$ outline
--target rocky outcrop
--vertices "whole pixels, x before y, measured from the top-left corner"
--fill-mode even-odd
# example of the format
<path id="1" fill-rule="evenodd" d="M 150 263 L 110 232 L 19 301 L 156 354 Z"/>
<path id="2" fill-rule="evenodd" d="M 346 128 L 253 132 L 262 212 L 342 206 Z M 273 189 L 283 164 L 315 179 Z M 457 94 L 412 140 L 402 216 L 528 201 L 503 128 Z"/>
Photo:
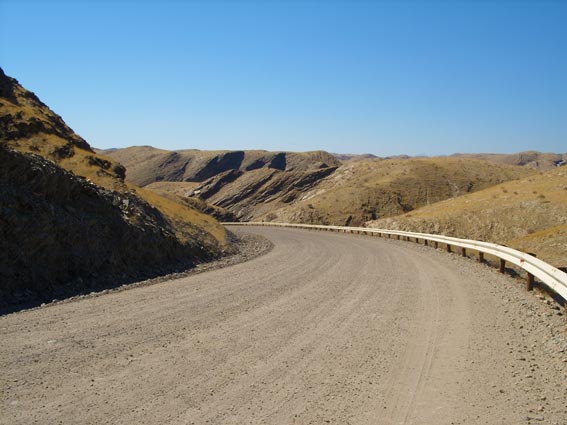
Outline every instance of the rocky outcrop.
<path id="1" fill-rule="evenodd" d="M 158 182 L 193 182 L 200 183 L 192 192 L 193 196 L 212 205 L 224 208 L 232 214 L 234 219 L 249 220 L 259 216 L 272 208 L 277 208 L 294 201 L 334 172 L 341 163 L 331 154 L 321 151 L 297 153 L 292 152 L 244 151 L 201 151 L 195 150 L 165 151 L 149 147 L 133 147 L 100 152 L 124 164 L 128 168 L 127 179 L 137 184 L 146 185 Z"/>
<path id="2" fill-rule="evenodd" d="M 110 189 L 119 190 L 124 189 L 125 168 L 115 161 L 98 155 L 85 140 L 68 127 L 61 117 L 54 112 L 46 105 L 32 92 L 21 86 L 17 80 L 6 75 L 0 67 L 0 143 L 20 151 L 36 153 L 52 160 L 81 176 L 87 177 L 96 183 Z"/>
<path id="3" fill-rule="evenodd" d="M 97 152 L 34 94 L 0 71 L 0 304 L 17 302 L 30 303 L 115 284 L 145 276 L 151 276 L 213 258 L 229 246 L 225 229 L 212 217 L 201 212 L 202 208 L 175 198 L 167 198 L 125 183 L 126 169 L 116 161 Z"/>
<path id="4" fill-rule="evenodd" d="M 0 67 L 0 105 L 2 109 L 0 116 L 0 140 L 7 141 L 13 141 L 21 139 L 26 139 L 39 134 L 45 134 L 54 135 L 68 140 L 71 146 L 77 147 L 92 152 L 88 143 L 69 128 L 60 116 L 51 111 L 33 92 L 26 90 L 19 84 L 17 80 L 6 75 Z"/>
<path id="5" fill-rule="evenodd" d="M 20 153 L 0 145 L 0 281 L 0 302 L 5 308 L 8 304 L 41 302 L 98 288 L 112 286 L 134 279 L 162 274 L 206 260 L 220 253 L 220 246 L 213 250 L 205 235 L 183 242 L 178 239 L 170 222 L 155 208 L 132 193 L 122 193 L 104 189 L 67 171 L 38 155 Z"/>
<path id="6" fill-rule="evenodd" d="M 227 209 L 233 213 L 240 220 L 252 220 L 260 214 L 272 208 L 290 203 L 296 200 L 319 183 L 323 179 L 335 172 L 336 167 L 326 167 L 319 169 L 302 171 L 298 170 L 292 171 L 283 171 L 272 169 L 260 169 L 245 173 L 235 171 L 227 172 L 227 174 L 217 176 L 203 183 L 194 193 L 208 202 Z"/>
<path id="7" fill-rule="evenodd" d="M 127 178 L 130 182 L 143 186 L 159 181 L 182 182 L 203 182 L 213 177 L 226 174 L 232 171 L 243 173 L 260 169 L 266 169 L 284 171 L 305 171 L 339 166 L 340 162 L 332 155 L 326 152 L 320 151 L 298 153 L 294 152 L 242 151 L 208 151 L 192 150 L 166 151 L 146 146 L 121 149 L 116 149 L 99 152 L 123 164 L 128 170 Z"/>

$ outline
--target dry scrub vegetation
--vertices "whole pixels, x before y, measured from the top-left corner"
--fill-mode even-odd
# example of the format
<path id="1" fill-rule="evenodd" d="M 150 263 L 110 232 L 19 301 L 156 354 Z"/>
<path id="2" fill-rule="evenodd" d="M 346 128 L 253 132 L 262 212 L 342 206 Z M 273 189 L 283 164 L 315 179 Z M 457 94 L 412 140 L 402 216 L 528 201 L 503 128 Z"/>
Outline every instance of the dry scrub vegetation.
<path id="1" fill-rule="evenodd" d="M 321 182 L 313 189 L 302 196 L 297 202 L 266 214 L 260 218 L 272 221 L 284 221 L 320 224 L 351 225 L 361 225 L 367 221 L 402 214 L 420 207 L 480 190 L 504 182 L 534 174 L 535 170 L 464 158 L 414 158 L 410 159 L 373 159 L 347 163 L 337 169 L 335 173 Z"/>
<path id="2" fill-rule="evenodd" d="M 103 188 L 124 193 L 134 193 L 158 209 L 172 224 L 178 237 L 182 240 L 189 238 L 200 238 L 208 243 L 226 245 L 226 230 L 215 219 L 192 208 L 187 204 L 163 197 L 158 194 L 142 190 L 134 185 L 124 183 L 126 168 L 115 160 L 94 151 L 88 143 L 67 126 L 60 116 L 55 113 L 33 93 L 25 89 L 14 79 L 7 77 L 0 69 L 0 142 L 20 152 L 39 154 L 78 176 L 84 177 Z"/>
<path id="3" fill-rule="evenodd" d="M 424 207 L 399 216 L 373 221 L 367 224 L 373 227 L 442 234 L 452 236 L 482 240 L 503 244 L 525 251 L 533 252 L 546 261 L 559 266 L 567 266 L 567 167 L 558 167 L 550 171 L 537 173 L 530 176 L 491 187 L 484 190 Z"/>

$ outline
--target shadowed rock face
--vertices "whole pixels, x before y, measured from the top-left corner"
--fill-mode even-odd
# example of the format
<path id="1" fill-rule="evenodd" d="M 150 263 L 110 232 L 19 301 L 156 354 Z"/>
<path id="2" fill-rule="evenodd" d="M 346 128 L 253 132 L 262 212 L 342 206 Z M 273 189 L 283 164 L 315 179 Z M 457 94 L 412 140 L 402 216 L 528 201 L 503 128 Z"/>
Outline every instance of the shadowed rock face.
<path id="1" fill-rule="evenodd" d="M 37 155 L 16 152 L 0 145 L 0 257 L 0 304 L 4 305 L 33 300 L 39 302 L 96 288 L 111 286 L 130 280 L 187 267 L 211 257 L 212 251 L 204 248 L 197 239 L 183 243 L 177 239 L 169 222 L 160 212 L 133 194 L 114 192 L 97 186 L 64 170 L 52 162 Z"/>
<path id="2" fill-rule="evenodd" d="M 253 219 L 270 208 L 274 208 L 294 201 L 306 191 L 316 186 L 320 181 L 333 173 L 341 163 L 331 154 L 321 151 L 300 153 L 290 152 L 246 151 L 200 151 L 196 150 L 164 151 L 149 147 L 134 147 L 100 152 L 124 164 L 128 170 L 127 179 L 137 184 L 146 185 L 156 182 L 193 182 L 200 183 L 192 193 L 201 199 L 230 211 L 238 219 Z"/>
<path id="3" fill-rule="evenodd" d="M 331 154 L 321 151 L 301 153 L 289 152 L 245 151 L 209 151 L 191 150 L 169 151 L 157 149 L 146 146 L 114 149 L 99 152 L 119 162 L 128 169 L 127 179 L 131 182 L 141 186 L 145 186 L 158 181 L 181 182 L 201 182 L 229 171 L 247 172 L 262 169 L 267 169 L 283 171 L 305 171 L 339 166 L 340 162 Z"/>

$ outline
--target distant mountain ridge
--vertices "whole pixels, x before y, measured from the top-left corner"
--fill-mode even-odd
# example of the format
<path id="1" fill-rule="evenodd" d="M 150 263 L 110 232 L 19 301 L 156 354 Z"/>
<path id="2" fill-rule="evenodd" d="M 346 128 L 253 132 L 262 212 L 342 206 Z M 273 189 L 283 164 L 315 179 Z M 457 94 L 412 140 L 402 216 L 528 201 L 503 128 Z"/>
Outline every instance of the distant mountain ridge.
<path id="1" fill-rule="evenodd" d="M 459 153 L 451 155 L 452 157 L 471 158 L 485 160 L 503 164 L 524 166 L 544 171 L 550 170 L 559 166 L 563 166 L 567 164 L 567 153 L 544 153 L 536 151 L 525 151 L 512 154 L 497 154 L 483 153 L 475 154 L 465 153 L 467 154 Z"/>
<path id="2" fill-rule="evenodd" d="M 140 186 L 145 186 L 155 182 L 163 181 L 176 182 L 202 182 L 210 178 L 230 170 L 245 172 L 265 168 L 283 171 L 301 171 L 339 166 L 341 163 L 332 155 L 323 151 L 317 151 L 301 153 L 289 152 L 273 152 L 257 150 L 249 151 L 213 151 L 191 150 L 168 151 L 154 148 L 150 146 L 136 146 L 122 149 L 102 150 L 98 151 L 118 161 L 128 169 L 128 180 Z"/>
<path id="3" fill-rule="evenodd" d="M 450 157 L 432 158 L 413 158 L 406 156 L 384 159 L 371 156 L 343 156 L 344 162 L 337 159 L 335 154 L 320 151 L 303 153 L 254 151 L 207 151 L 191 150 L 169 151 L 143 146 L 101 152 L 128 167 L 127 179 L 153 190 L 166 191 L 187 197 L 195 196 L 227 210 L 241 220 L 261 220 L 337 224 L 359 224 L 378 217 L 397 215 L 424 205 L 460 195 L 531 174 L 536 170 L 474 159 Z"/>
<path id="4" fill-rule="evenodd" d="M 236 151 L 208 151 L 192 150 L 168 151 L 143 146 L 100 152 L 127 166 L 127 180 L 151 189 L 166 190 L 179 194 L 183 192 L 185 196 L 197 196 L 217 206 L 227 209 L 239 219 L 247 220 L 257 216 L 259 210 L 266 211 L 278 205 L 292 202 L 304 192 L 314 186 L 322 179 L 332 174 L 342 163 L 333 156 L 325 151 L 302 152 Z"/>

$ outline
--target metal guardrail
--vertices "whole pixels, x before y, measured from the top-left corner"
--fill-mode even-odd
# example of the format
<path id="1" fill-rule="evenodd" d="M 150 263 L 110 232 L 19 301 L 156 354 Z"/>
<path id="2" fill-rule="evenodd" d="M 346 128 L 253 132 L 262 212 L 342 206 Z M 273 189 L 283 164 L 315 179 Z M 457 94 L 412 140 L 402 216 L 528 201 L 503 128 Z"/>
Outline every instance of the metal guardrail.
<path id="1" fill-rule="evenodd" d="M 527 272 L 526 290 L 532 290 L 535 277 L 567 301 L 567 273 L 537 258 L 532 254 L 526 253 L 497 244 L 473 240 L 463 239 L 439 235 L 370 228 L 297 224 L 265 222 L 225 222 L 224 225 L 263 226 L 295 228 L 325 231 L 330 231 L 359 234 L 408 240 L 414 239 L 418 243 L 421 239 L 425 245 L 433 243 L 436 248 L 442 243 L 450 253 L 453 247 L 460 247 L 462 255 L 466 256 L 466 249 L 477 251 L 479 256 L 479 261 L 484 261 L 484 254 L 491 255 L 500 259 L 499 271 L 504 273 L 506 262 L 516 265 Z"/>

